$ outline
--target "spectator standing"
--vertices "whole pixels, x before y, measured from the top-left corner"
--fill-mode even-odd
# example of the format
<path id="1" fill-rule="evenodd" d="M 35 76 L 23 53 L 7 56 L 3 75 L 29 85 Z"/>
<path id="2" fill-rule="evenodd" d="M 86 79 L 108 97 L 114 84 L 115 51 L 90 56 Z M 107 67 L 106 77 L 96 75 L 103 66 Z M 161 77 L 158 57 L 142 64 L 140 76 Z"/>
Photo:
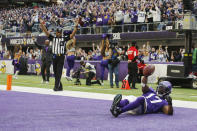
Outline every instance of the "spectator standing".
<path id="1" fill-rule="evenodd" d="M 42 59 L 41 57 L 42 64 L 41 69 L 42 79 L 43 77 L 42 83 L 49 83 L 50 73 L 50 68 L 52 61 L 52 50 L 51 46 L 49 46 L 50 41 L 49 40 L 45 40 L 45 45 L 40 45 L 34 40 L 36 46 L 40 49 L 42 49 Z M 45 74 L 45 70 L 46 72 L 46 77 Z"/>
<path id="2" fill-rule="evenodd" d="M 127 51 L 128 57 L 128 75 L 129 73 L 128 81 L 130 86 L 131 84 L 132 82 L 132 86 L 133 87 L 129 86 L 133 89 L 137 89 L 135 86 L 135 84 L 137 80 L 137 71 L 138 73 L 137 61 L 136 61 L 138 57 L 138 51 L 136 47 L 136 41 L 132 41 L 131 46 Z"/>

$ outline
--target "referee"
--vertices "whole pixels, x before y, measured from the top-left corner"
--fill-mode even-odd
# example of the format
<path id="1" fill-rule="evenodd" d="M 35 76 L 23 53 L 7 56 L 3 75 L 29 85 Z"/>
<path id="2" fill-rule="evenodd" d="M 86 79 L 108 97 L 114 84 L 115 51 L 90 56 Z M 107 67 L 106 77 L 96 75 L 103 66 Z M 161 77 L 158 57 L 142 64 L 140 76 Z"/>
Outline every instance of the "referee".
<path id="1" fill-rule="evenodd" d="M 75 27 L 72 33 L 65 33 L 63 37 L 62 34 L 62 30 L 59 28 L 56 29 L 56 35 L 54 36 L 48 32 L 46 28 L 42 19 L 40 19 L 41 27 L 43 31 L 44 31 L 46 35 L 52 43 L 53 62 L 53 69 L 55 77 L 55 85 L 53 90 L 56 91 L 62 91 L 63 89 L 61 81 L 62 71 L 64 64 L 65 57 L 66 51 L 66 45 L 67 41 L 68 41 L 74 37 L 77 31 L 78 26 L 78 22 L 77 22 Z"/>

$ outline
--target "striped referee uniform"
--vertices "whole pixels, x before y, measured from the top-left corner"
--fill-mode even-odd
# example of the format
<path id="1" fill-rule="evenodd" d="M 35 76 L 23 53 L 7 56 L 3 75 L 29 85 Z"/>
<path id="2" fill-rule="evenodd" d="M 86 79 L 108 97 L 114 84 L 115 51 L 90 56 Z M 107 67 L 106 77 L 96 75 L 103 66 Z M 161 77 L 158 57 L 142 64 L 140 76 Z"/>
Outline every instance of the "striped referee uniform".
<path id="1" fill-rule="evenodd" d="M 70 35 L 67 35 L 63 37 L 55 37 L 50 34 L 49 36 L 49 40 L 52 42 L 52 46 L 53 60 L 53 69 L 55 77 L 55 85 L 54 90 L 56 91 L 61 90 L 63 89 L 61 81 L 62 71 L 64 64 L 66 49 L 66 44 L 69 39 L 70 41 Z"/>

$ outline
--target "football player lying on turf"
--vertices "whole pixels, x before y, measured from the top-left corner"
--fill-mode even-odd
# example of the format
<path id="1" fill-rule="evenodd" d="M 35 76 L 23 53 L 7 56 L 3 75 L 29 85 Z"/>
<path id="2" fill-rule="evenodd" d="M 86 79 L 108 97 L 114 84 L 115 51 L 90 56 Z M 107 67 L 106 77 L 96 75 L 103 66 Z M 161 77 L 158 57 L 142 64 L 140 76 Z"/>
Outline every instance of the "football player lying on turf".
<path id="1" fill-rule="evenodd" d="M 169 95 L 171 92 L 172 86 L 170 82 L 166 81 L 164 81 L 160 82 L 158 86 L 157 85 L 156 93 L 153 88 L 149 87 L 151 88 L 148 87 L 147 82 L 148 77 L 147 76 L 143 76 L 145 77 L 142 80 L 142 89 L 143 95 L 139 97 L 137 97 L 135 101 L 131 102 L 127 99 L 122 100 L 122 95 L 120 94 L 116 95 L 113 102 L 110 110 L 113 116 L 116 117 L 120 115 L 120 114 L 128 111 L 132 111 L 135 114 L 142 114 L 155 113 L 162 112 L 165 114 L 169 115 L 173 115 L 172 99 L 171 98 Z"/>

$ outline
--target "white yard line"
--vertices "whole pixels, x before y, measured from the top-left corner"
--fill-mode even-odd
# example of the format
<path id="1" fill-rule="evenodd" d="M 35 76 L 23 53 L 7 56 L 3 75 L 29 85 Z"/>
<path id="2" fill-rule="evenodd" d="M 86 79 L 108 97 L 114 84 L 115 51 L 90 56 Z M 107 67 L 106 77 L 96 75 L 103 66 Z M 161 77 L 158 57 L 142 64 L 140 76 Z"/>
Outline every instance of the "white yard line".
<path id="1" fill-rule="evenodd" d="M 12 91 L 25 92 L 32 93 L 43 94 L 52 95 L 67 96 L 71 97 L 86 98 L 92 99 L 107 100 L 113 100 L 113 99 L 115 95 L 110 94 L 94 93 L 85 92 L 75 91 L 68 91 L 66 90 L 58 92 L 55 92 L 51 89 L 42 88 L 30 87 L 14 86 L 12 86 Z M 190 108 L 197 109 L 197 102 L 186 101 L 174 100 L 173 101 L 173 106 L 178 107 Z M 6 85 L 0 85 L 0 90 L 6 90 Z M 135 99 L 134 95 L 129 98 Z M 127 96 L 123 96 L 123 98 L 129 97 Z"/>

